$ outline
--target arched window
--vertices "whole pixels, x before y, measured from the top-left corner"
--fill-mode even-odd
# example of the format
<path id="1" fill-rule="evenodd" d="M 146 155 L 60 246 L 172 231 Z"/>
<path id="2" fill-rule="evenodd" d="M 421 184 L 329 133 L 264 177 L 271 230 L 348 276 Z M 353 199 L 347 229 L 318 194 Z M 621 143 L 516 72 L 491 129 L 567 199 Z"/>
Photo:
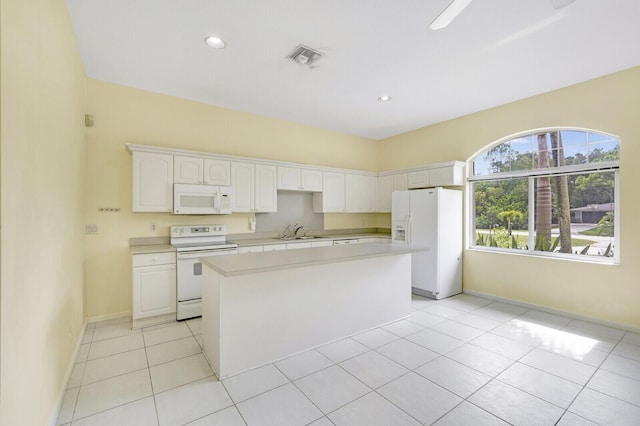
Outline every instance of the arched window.
<path id="1" fill-rule="evenodd" d="M 469 179 L 471 199 L 471 225 L 470 246 L 475 249 L 505 251 L 615 263 L 619 262 L 618 243 L 619 215 L 616 206 L 618 193 L 620 142 L 617 137 L 587 130 L 573 129 L 544 129 L 517 135 L 493 144 L 471 160 L 471 175 Z"/>

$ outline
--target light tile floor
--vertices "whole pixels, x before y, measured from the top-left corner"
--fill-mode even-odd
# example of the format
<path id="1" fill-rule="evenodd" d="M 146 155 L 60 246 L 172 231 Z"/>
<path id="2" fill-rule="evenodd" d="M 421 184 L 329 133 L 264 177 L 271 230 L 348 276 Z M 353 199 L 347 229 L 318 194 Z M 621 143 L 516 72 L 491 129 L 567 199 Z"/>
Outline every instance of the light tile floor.
<path id="1" fill-rule="evenodd" d="M 640 425 L 640 334 L 463 294 L 439 301 L 413 296 L 413 316 L 220 381 L 216 379 L 202 352 L 201 318 L 131 331 L 128 318 L 88 325 L 58 419 L 58 425 L 280 425 L 441 425 Z"/>

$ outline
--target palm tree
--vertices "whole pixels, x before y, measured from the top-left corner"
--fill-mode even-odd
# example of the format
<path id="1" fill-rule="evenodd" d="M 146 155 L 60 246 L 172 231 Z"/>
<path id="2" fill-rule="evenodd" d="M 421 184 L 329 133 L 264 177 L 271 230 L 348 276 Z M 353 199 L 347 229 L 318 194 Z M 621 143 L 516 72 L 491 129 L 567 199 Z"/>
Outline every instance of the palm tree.
<path id="1" fill-rule="evenodd" d="M 521 220 L 525 217 L 522 212 L 515 210 L 508 210 L 510 211 L 505 211 L 498 213 L 497 217 L 501 220 L 507 220 L 508 224 L 508 235 L 511 236 L 512 234 L 512 222 Z"/>
<path id="2" fill-rule="evenodd" d="M 557 210 L 560 238 L 560 253 L 572 253 L 571 227 L 570 206 L 568 184 L 568 175 L 562 175 L 554 178 L 554 182 L 557 196 Z M 557 166 L 561 167 L 566 165 L 562 141 L 562 137 L 560 132 L 551 132 L 550 136 L 554 161 Z"/>
<path id="3" fill-rule="evenodd" d="M 552 196 L 550 178 L 549 176 L 536 177 L 537 188 L 536 192 L 535 223 L 536 229 L 535 248 L 543 251 L 545 247 L 550 247 L 551 243 Z M 541 133 L 537 135 L 538 151 L 538 168 L 549 168 L 549 159 L 547 137 L 547 133 Z"/>

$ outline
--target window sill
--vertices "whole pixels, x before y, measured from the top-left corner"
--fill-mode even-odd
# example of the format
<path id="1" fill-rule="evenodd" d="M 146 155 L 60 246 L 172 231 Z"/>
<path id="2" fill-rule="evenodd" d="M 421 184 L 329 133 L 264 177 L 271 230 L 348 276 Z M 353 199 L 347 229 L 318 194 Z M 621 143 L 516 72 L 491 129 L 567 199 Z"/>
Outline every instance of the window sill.
<path id="1" fill-rule="evenodd" d="M 542 252 L 523 250 L 517 250 L 491 247 L 481 246 L 472 246 L 467 248 L 468 251 L 500 254 L 548 259 L 555 260 L 573 262 L 595 264 L 610 266 L 619 266 L 620 262 L 618 259 L 610 257 L 603 257 L 580 255 L 562 254 L 558 253 Z"/>

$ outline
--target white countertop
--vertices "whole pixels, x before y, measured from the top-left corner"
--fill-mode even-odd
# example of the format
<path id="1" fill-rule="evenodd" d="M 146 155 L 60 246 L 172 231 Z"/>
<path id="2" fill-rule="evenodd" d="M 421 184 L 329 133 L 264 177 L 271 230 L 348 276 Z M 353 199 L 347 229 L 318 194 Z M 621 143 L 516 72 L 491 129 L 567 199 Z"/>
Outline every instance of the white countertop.
<path id="1" fill-rule="evenodd" d="M 132 255 L 141 254 L 157 253 L 168 252 L 174 252 L 176 251 L 175 247 L 174 247 L 169 244 L 149 244 L 147 245 L 140 245 L 130 246 L 130 252 Z"/>
<path id="2" fill-rule="evenodd" d="M 353 233 L 351 234 L 319 235 L 312 238 L 287 239 L 275 238 L 229 238 L 229 241 L 235 243 L 240 247 L 263 245 L 310 242 L 317 241 L 337 240 L 357 238 L 369 238 L 373 237 L 390 239 L 390 234 L 378 233 Z"/>
<path id="3" fill-rule="evenodd" d="M 202 258 L 202 262 L 222 275 L 227 277 L 254 273 L 324 264 L 375 257 L 397 255 L 429 250 L 425 248 L 371 243 L 364 244 L 309 248 L 303 249 L 250 253 L 245 253 L 221 256 L 208 256 Z"/>

